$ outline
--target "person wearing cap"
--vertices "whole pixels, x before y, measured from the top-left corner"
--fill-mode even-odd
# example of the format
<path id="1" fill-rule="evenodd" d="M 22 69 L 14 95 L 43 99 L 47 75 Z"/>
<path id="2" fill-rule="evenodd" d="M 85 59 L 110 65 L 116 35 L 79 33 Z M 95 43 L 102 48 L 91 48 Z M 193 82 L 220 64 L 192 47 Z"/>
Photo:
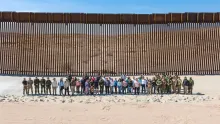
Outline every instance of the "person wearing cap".
<path id="1" fill-rule="evenodd" d="M 188 92 L 189 81 L 188 81 L 186 77 L 185 76 L 183 82 L 184 90 L 184 94 L 187 94 Z"/>
<path id="2" fill-rule="evenodd" d="M 43 76 L 41 80 L 40 81 L 41 89 L 41 93 L 42 95 L 44 91 L 44 95 L 46 90 L 45 87 L 46 80 L 45 80 Z"/>
<path id="3" fill-rule="evenodd" d="M 194 93 L 193 92 L 194 81 L 191 76 L 189 80 L 188 93 L 190 94 Z"/>
<path id="4" fill-rule="evenodd" d="M 53 78 L 52 85 L 52 93 L 53 95 L 57 95 L 57 90 L 58 84 L 56 78 Z"/>
<path id="5" fill-rule="evenodd" d="M 48 90 L 50 95 L 51 95 L 51 85 L 52 83 L 50 79 L 49 80 L 49 76 L 46 81 L 46 94 L 48 94 Z"/>
<path id="6" fill-rule="evenodd" d="M 40 81 L 37 76 L 34 80 L 35 93 L 35 94 L 39 94 L 39 87 Z"/>
<path id="7" fill-rule="evenodd" d="M 28 90 L 27 92 L 28 88 L 28 84 L 26 78 L 24 78 L 22 82 L 23 86 L 23 95 L 26 95 L 24 94 L 28 95 Z"/>
<path id="8" fill-rule="evenodd" d="M 30 90 L 31 90 L 31 94 L 33 95 L 33 81 L 30 77 L 28 81 L 27 80 L 28 86 L 28 95 Z"/>

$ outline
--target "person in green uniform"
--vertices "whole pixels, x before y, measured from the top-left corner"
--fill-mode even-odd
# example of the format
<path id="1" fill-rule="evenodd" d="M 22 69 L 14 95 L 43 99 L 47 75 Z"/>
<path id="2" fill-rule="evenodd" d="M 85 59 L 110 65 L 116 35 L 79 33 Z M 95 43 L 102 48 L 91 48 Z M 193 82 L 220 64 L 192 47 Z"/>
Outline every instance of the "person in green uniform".
<path id="1" fill-rule="evenodd" d="M 179 78 L 181 77 L 178 77 L 177 82 L 176 88 L 177 90 L 177 94 L 180 94 L 182 82 L 183 81 Z"/>
<path id="2" fill-rule="evenodd" d="M 41 90 L 41 94 L 43 94 L 43 91 L 45 95 L 45 85 L 46 81 L 43 76 L 41 80 L 40 79 Z"/>
<path id="3" fill-rule="evenodd" d="M 48 94 L 48 90 L 50 95 L 51 95 L 51 85 L 52 83 L 50 79 L 49 80 L 49 76 L 46 81 L 46 94 Z"/>
<path id="4" fill-rule="evenodd" d="M 163 76 L 161 81 L 162 81 L 161 89 L 162 93 L 165 93 L 166 91 L 166 86 L 167 82 L 165 78 L 165 76 Z"/>
<path id="5" fill-rule="evenodd" d="M 188 93 L 190 94 L 194 93 L 193 92 L 194 81 L 191 76 L 189 80 Z"/>
<path id="6" fill-rule="evenodd" d="M 156 83 L 157 87 L 157 91 L 158 95 L 160 92 L 162 95 L 162 83 L 161 79 L 157 79 Z"/>
<path id="7" fill-rule="evenodd" d="M 171 93 L 172 79 L 168 76 L 165 77 L 165 78 L 167 82 L 166 87 L 166 91 L 168 94 L 172 94 Z"/>
<path id="8" fill-rule="evenodd" d="M 177 77 L 173 76 L 172 79 L 172 89 L 173 93 L 176 93 L 177 80 Z"/>
<path id="9" fill-rule="evenodd" d="M 103 94 L 104 90 L 104 81 L 101 77 L 99 81 L 100 90 L 100 94 Z"/>
<path id="10" fill-rule="evenodd" d="M 34 80 L 34 85 L 35 91 L 35 95 L 38 94 L 39 94 L 39 85 L 40 81 L 37 76 Z"/>

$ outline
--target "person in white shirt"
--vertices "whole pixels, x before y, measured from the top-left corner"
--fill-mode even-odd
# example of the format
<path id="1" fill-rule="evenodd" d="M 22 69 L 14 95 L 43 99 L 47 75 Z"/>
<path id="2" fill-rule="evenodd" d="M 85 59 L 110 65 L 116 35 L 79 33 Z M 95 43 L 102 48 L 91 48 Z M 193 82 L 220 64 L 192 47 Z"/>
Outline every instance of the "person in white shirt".
<path id="1" fill-rule="evenodd" d="M 140 92 L 140 82 L 139 84 L 138 80 L 137 78 L 134 82 L 134 85 L 135 95 L 137 94 L 138 96 Z"/>
<path id="2" fill-rule="evenodd" d="M 52 86 L 52 91 L 53 95 L 57 95 L 57 90 L 58 84 L 55 77 L 54 79 L 53 77 Z"/>
<path id="3" fill-rule="evenodd" d="M 147 82 L 145 78 L 143 78 L 141 83 L 141 87 L 142 93 L 146 93 L 146 86 Z"/>
<path id="4" fill-rule="evenodd" d="M 109 76 L 110 82 L 110 94 L 113 94 L 114 84 L 114 80 L 110 77 Z"/>

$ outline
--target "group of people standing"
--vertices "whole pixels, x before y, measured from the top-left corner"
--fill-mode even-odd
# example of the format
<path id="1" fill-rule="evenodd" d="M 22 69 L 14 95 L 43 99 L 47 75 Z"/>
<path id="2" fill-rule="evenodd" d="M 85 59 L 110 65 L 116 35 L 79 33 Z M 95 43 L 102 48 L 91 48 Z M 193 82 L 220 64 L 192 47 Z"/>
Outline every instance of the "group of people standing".
<path id="1" fill-rule="evenodd" d="M 161 75 L 157 74 L 151 79 L 146 78 L 148 77 L 141 76 L 138 78 L 133 77 L 133 78 L 122 75 L 121 78 L 117 79 L 117 78 L 114 79 L 110 77 L 101 76 L 91 77 L 86 75 L 80 79 L 76 77 L 69 75 L 64 81 L 62 77 L 58 82 L 55 77 L 54 79 L 53 77 L 52 82 L 49 77 L 45 80 L 43 76 L 40 80 L 37 76 L 33 81 L 30 77 L 27 81 L 25 78 L 22 82 L 23 86 L 23 92 L 24 96 L 25 94 L 30 95 L 28 94 L 36 95 L 41 94 L 58 95 L 57 90 L 59 91 L 59 95 L 71 95 L 84 94 L 89 95 L 89 94 L 93 95 L 100 94 L 132 94 L 139 95 L 140 93 L 145 94 L 161 94 L 168 93 L 166 94 L 177 93 L 181 93 L 182 86 L 184 90 L 184 94 L 192 94 L 194 83 L 193 79 L 191 77 L 188 79 L 185 77 L 183 81 L 181 80 L 179 76 L 175 74 L 174 76 L 162 74 L 164 75 Z M 52 88 L 52 93 L 51 91 Z"/>

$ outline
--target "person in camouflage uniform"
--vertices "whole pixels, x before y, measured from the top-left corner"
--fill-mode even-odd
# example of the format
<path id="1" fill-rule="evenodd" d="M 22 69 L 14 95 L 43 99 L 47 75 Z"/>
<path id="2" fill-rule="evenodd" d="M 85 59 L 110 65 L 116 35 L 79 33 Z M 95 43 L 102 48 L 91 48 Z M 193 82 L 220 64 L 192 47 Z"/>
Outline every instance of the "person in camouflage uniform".
<path id="1" fill-rule="evenodd" d="M 170 94 L 171 94 L 172 81 L 171 77 L 167 76 L 165 78 L 167 82 L 166 85 L 166 92 Z"/>
<path id="2" fill-rule="evenodd" d="M 104 81 L 101 77 L 99 81 L 100 90 L 100 94 L 103 94 L 104 90 Z"/>
<path id="3" fill-rule="evenodd" d="M 37 76 L 34 80 L 35 93 L 35 94 L 39 94 L 39 85 L 40 81 Z"/>
<path id="4" fill-rule="evenodd" d="M 43 94 L 43 92 L 46 93 L 45 90 L 46 92 L 45 85 L 46 81 L 43 76 L 41 80 L 40 79 L 41 90 L 41 94 Z"/>
<path id="5" fill-rule="evenodd" d="M 177 82 L 177 78 L 178 77 L 174 76 L 172 78 L 172 89 L 173 93 L 176 93 L 176 88 Z"/>
<path id="6" fill-rule="evenodd" d="M 194 93 L 193 92 L 194 81 L 191 76 L 189 80 L 188 93 L 190 94 Z"/>
<path id="7" fill-rule="evenodd" d="M 177 92 L 179 95 L 181 91 L 182 79 L 181 81 L 180 77 L 178 77 L 177 81 L 176 90 L 177 88 Z"/>
<path id="8" fill-rule="evenodd" d="M 48 94 L 48 90 L 50 95 L 51 95 L 51 85 L 52 83 L 50 79 L 49 80 L 49 76 L 46 81 L 46 94 Z"/>
<path id="9" fill-rule="evenodd" d="M 31 91 L 32 96 L 33 94 L 33 81 L 30 77 L 28 81 L 27 80 L 28 85 L 28 95 L 30 92 L 29 91 Z"/>
<path id="10" fill-rule="evenodd" d="M 157 91 L 158 95 L 160 92 L 162 95 L 162 83 L 161 79 L 157 79 L 156 83 L 157 85 Z"/>
<path id="11" fill-rule="evenodd" d="M 165 93 L 166 91 L 166 86 L 167 82 L 165 78 L 165 76 L 163 76 L 161 82 L 162 80 L 161 90 L 162 92 L 160 93 Z"/>

